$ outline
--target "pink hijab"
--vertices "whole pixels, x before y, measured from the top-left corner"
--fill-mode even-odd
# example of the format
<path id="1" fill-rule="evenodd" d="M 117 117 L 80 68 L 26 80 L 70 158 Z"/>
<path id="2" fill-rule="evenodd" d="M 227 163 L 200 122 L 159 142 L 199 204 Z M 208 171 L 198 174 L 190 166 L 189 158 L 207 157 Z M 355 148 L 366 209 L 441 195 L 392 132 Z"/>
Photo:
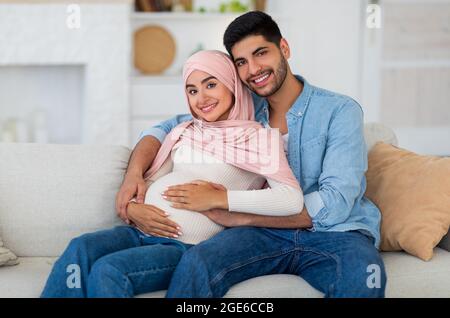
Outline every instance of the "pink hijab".
<path id="1" fill-rule="evenodd" d="M 153 163 L 144 176 L 146 182 L 155 174 L 164 163 L 172 151 L 183 145 L 188 145 L 197 151 L 204 152 L 226 163 L 294 187 L 300 189 L 298 182 L 291 170 L 285 156 L 282 137 L 278 130 L 265 128 L 255 120 L 254 107 L 251 95 L 241 82 L 236 71 L 234 64 L 229 56 L 219 51 L 201 51 L 189 58 L 184 66 L 183 74 L 185 86 L 190 75 L 196 70 L 205 72 L 215 77 L 233 93 L 235 98 L 235 103 L 227 121 L 208 122 L 194 118 L 192 121 L 184 122 L 171 131 L 164 141 Z"/>

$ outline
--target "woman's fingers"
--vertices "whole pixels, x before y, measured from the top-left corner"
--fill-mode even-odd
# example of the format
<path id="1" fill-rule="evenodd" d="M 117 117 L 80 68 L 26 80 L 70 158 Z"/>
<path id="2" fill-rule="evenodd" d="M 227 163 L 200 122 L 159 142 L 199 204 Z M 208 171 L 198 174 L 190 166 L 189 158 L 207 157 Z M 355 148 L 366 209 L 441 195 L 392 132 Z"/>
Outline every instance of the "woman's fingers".
<path id="1" fill-rule="evenodd" d="M 165 236 L 166 237 L 177 238 L 182 234 L 178 225 L 175 223 L 167 219 L 167 217 L 155 217 L 151 225 L 147 226 L 151 232 L 152 231 L 159 233 L 159 235 Z"/>
<path id="2" fill-rule="evenodd" d="M 169 186 L 166 191 L 179 191 L 181 192 L 188 191 L 192 190 L 192 184 L 185 184 L 181 185 Z"/>
<path id="3" fill-rule="evenodd" d="M 168 196 L 164 197 L 163 195 L 163 198 L 167 201 L 175 203 L 185 204 L 189 203 L 187 201 L 187 198 L 183 197 L 174 197 Z"/>
<path id="4" fill-rule="evenodd" d="M 186 195 L 186 191 L 174 190 L 168 190 L 163 193 L 163 196 L 172 197 L 184 197 Z"/>
<path id="5" fill-rule="evenodd" d="M 223 185 L 215 183 L 210 182 L 210 183 L 215 189 L 220 190 L 226 191 L 227 190 L 226 187 L 223 186 Z"/>
<path id="6" fill-rule="evenodd" d="M 164 211 L 160 209 L 155 206 L 150 206 L 152 211 L 155 212 L 155 217 L 158 222 L 164 225 L 169 226 L 179 231 L 181 228 L 177 223 L 169 219 L 169 214 Z"/>
<path id="7" fill-rule="evenodd" d="M 169 232 L 165 232 L 164 230 L 160 230 L 156 228 L 154 228 L 143 226 L 139 224 L 136 224 L 137 228 L 141 230 L 141 231 L 145 233 L 156 237 L 173 238 L 174 238 L 173 234 L 172 234 Z"/>
<path id="8" fill-rule="evenodd" d="M 209 182 L 202 180 L 195 180 L 191 182 L 192 184 L 199 185 L 208 185 L 209 183 Z"/>
<path id="9" fill-rule="evenodd" d="M 158 237 L 171 238 L 177 238 L 180 236 L 176 236 L 170 233 L 156 229 L 153 229 L 149 231 L 148 234 Z"/>
<path id="10" fill-rule="evenodd" d="M 171 206 L 176 209 L 179 209 L 192 210 L 188 204 L 184 203 L 173 203 Z"/>
<path id="11" fill-rule="evenodd" d="M 161 216 L 157 215 L 159 216 L 154 216 L 154 218 L 153 220 L 158 224 L 154 224 L 151 226 L 157 227 L 161 229 L 166 229 L 170 228 L 170 232 L 178 233 L 180 230 L 181 229 L 179 225 L 171 220 L 166 216 Z"/>
<path id="12" fill-rule="evenodd" d="M 177 238 L 182 235 L 182 233 L 178 226 L 173 222 L 167 222 L 167 220 L 153 218 L 150 222 L 141 222 L 137 222 L 137 226 L 146 233 L 154 235 L 155 233 L 160 236 L 171 238 Z"/>

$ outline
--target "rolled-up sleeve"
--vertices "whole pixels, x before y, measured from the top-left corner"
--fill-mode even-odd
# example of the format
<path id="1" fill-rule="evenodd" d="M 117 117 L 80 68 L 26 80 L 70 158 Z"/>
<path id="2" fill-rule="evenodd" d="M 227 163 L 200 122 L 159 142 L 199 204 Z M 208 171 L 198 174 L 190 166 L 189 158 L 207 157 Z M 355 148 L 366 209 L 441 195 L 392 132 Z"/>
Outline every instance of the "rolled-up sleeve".
<path id="1" fill-rule="evenodd" d="M 328 136 L 326 152 L 324 158 L 321 174 L 318 181 L 319 186 L 319 190 L 308 194 L 304 196 L 305 205 L 312 219 L 313 225 L 312 231 L 319 230 L 325 230 L 330 227 L 344 222 L 348 219 L 356 201 L 361 195 L 362 183 L 367 167 L 367 152 L 364 138 L 363 113 L 359 104 L 352 100 L 349 100 L 336 112 L 330 124 Z"/>
<path id="2" fill-rule="evenodd" d="M 145 130 L 141 133 L 139 137 L 139 142 L 143 138 L 147 136 L 152 136 L 158 139 L 162 143 L 167 135 L 177 126 L 182 123 L 188 121 L 192 120 L 192 116 L 188 114 L 183 115 L 178 115 L 168 120 L 164 121 L 157 125 Z"/>

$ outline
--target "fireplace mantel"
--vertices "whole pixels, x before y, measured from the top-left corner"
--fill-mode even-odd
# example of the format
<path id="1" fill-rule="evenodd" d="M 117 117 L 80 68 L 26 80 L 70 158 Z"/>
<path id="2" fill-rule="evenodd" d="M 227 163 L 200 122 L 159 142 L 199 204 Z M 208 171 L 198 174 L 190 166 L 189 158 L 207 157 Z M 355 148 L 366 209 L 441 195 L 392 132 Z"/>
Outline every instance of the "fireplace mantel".
<path id="1" fill-rule="evenodd" d="M 130 20 L 131 1 L 126 0 L 92 1 L 76 1 L 80 8 L 80 28 L 69 28 L 66 22 L 70 13 L 67 3 L 59 1 L 33 1 L 33 5 L 23 5 L 32 1 L 0 1 L 0 66 L 83 65 L 84 69 L 83 121 L 82 137 L 81 142 L 85 144 L 116 144 L 128 146 L 129 140 L 129 84 L 131 47 Z M 17 90 L 21 91 L 20 83 L 17 83 Z"/>

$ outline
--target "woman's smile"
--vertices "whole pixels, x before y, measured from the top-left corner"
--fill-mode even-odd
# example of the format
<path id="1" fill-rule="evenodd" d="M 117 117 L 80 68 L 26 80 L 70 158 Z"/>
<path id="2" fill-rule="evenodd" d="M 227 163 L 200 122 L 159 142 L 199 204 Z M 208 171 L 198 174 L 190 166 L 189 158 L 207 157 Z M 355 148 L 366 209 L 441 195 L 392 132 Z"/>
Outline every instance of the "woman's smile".
<path id="1" fill-rule="evenodd" d="M 206 114 L 210 113 L 215 109 L 218 104 L 218 102 L 217 102 L 215 103 L 214 103 L 207 105 L 203 107 L 200 107 L 201 111 Z"/>

